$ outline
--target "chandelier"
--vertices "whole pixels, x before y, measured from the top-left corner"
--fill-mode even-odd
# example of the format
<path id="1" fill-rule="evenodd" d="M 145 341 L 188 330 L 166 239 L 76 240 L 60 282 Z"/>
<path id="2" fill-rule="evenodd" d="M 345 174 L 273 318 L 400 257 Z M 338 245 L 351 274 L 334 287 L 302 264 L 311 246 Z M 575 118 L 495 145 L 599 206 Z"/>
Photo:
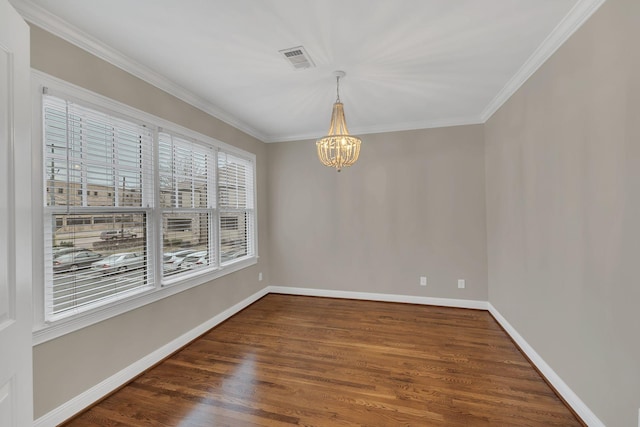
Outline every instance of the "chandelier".
<path id="1" fill-rule="evenodd" d="M 349 135 L 346 123 L 344 112 L 343 105 L 340 101 L 339 90 L 339 84 L 340 78 L 345 76 L 345 71 L 335 71 L 337 90 L 337 98 L 334 104 L 331 119 L 328 135 L 316 141 L 318 156 L 321 162 L 326 166 L 336 168 L 338 172 L 344 167 L 352 166 L 357 160 L 359 155 L 361 141 L 359 138 Z"/>

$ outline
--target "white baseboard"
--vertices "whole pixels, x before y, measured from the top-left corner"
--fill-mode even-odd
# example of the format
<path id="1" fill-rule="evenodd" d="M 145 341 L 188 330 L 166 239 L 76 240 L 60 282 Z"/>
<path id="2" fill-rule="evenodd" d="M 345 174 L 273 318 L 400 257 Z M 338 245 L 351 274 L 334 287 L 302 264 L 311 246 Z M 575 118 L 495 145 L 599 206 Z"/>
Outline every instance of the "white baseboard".
<path id="1" fill-rule="evenodd" d="M 605 425 L 570 388 L 514 328 L 498 311 L 491 303 L 488 303 L 488 309 L 491 314 L 502 327 L 518 345 L 536 367 L 562 397 L 571 408 L 576 412 L 589 427 L 605 427 Z"/>
<path id="2" fill-rule="evenodd" d="M 365 300 L 391 302 L 409 303 L 414 304 L 443 306 L 461 308 L 488 310 L 488 302 L 486 301 L 440 298 L 402 295 L 373 293 L 331 290 L 307 288 L 272 286 L 267 288 L 270 293 L 310 296 Z"/>
<path id="3" fill-rule="evenodd" d="M 198 326 L 122 370 L 34 421 L 34 427 L 51 427 L 56 426 L 77 414 L 120 387 L 182 347 L 267 294 L 268 290 L 264 288 Z"/>
<path id="4" fill-rule="evenodd" d="M 269 293 L 351 299 L 431 305 L 483 310 L 488 310 L 528 357 L 531 361 L 589 427 L 606 427 L 597 417 L 493 306 L 487 301 L 470 300 L 359 292 L 276 286 L 268 286 L 172 341 L 98 384 L 34 421 L 34 427 L 53 427 L 72 417 L 123 385 L 204 333 Z"/>

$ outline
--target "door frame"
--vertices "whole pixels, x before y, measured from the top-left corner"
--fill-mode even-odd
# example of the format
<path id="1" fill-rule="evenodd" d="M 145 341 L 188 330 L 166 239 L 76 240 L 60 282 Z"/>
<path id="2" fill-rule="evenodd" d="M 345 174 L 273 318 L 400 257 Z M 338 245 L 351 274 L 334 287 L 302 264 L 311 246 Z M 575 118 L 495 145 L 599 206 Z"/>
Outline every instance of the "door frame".
<path id="1" fill-rule="evenodd" d="M 34 249 L 33 240 L 34 233 L 33 214 L 32 167 L 39 167 L 32 160 L 30 85 L 31 74 L 30 63 L 30 28 L 8 0 L 0 0 L 0 300 L 0 385 L 0 425 L 18 427 L 33 425 L 32 309 L 33 253 Z"/>

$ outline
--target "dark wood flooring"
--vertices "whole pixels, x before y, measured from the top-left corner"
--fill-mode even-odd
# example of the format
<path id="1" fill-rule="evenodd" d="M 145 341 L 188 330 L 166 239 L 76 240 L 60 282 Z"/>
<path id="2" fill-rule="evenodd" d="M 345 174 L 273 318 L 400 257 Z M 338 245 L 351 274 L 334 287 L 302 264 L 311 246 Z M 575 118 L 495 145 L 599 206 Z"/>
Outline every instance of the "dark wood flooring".
<path id="1" fill-rule="evenodd" d="M 67 423 L 67 427 L 100 426 L 179 426 L 183 427 L 246 426 L 577 426 L 583 425 L 554 393 L 487 311 L 403 304 L 270 294 L 226 321 L 114 394 Z"/>

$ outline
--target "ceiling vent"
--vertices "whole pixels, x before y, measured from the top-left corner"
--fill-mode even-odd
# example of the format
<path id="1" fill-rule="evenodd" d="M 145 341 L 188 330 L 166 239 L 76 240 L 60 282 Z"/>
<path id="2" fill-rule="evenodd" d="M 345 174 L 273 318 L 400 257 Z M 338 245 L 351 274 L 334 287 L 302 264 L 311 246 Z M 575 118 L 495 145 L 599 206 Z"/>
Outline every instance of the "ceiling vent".
<path id="1" fill-rule="evenodd" d="M 298 46 L 292 48 L 281 50 L 279 51 L 290 64 L 296 69 L 303 69 L 315 67 L 315 65 L 308 54 L 305 50 L 303 46 Z"/>

